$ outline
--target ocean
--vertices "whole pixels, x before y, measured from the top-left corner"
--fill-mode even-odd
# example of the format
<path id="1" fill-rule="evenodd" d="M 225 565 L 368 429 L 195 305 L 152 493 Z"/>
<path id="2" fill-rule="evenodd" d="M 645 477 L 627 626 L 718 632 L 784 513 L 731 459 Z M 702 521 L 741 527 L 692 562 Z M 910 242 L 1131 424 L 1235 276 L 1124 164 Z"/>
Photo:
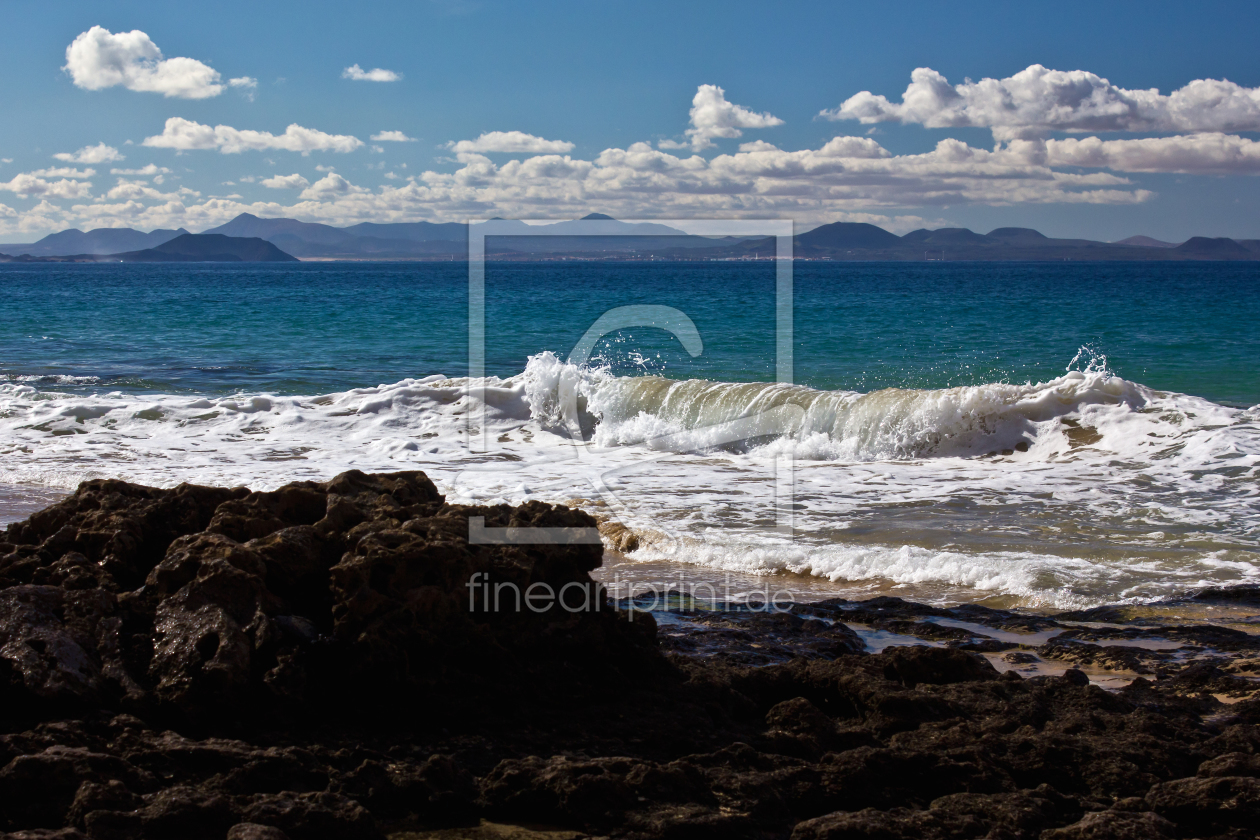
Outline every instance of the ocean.
<path id="1" fill-rule="evenodd" d="M 112 477 L 165 486 L 189 482 L 269 489 L 299 479 L 326 479 L 344 470 L 425 470 L 451 501 L 482 504 L 536 500 L 577 504 L 610 523 L 605 579 L 615 587 L 656 577 L 813 597 L 889 594 L 941 604 L 972 602 L 1053 610 L 1157 600 L 1199 586 L 1260 581 L 1260 266 L 1253 263 L 801 263 L 794 263 L 792 382 L 777 382 L 775 264 L 768 262 L 591 262 L 487 263 L 485 278 L 485 379 L 469 381 L 469 277 L 464 263 L 405 263 L 0 265 L 0 523 L 21 518 L 91 478 Z M 631 306 L 640 323 L 609 332 L 577 366 L 569 356 L 602 314 Z"/>

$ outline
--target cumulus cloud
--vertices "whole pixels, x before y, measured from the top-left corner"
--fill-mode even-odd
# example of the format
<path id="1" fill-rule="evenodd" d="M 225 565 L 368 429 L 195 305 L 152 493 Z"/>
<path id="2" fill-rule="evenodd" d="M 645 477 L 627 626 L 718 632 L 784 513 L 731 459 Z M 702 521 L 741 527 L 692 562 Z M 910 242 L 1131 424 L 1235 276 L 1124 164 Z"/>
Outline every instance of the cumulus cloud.
<path id="1" fill-rule="evenodd" d="M 750 142 L 739 144 L 739 152 L 777 151 L 781 150 L 775 145 L 762 140 L 758 140 Z M 685 148 L 685 144 L 678 144 L 675 148 L 681 147 Z"/>
<path id="2" fill-rule="evenodd" d="M 382 131 L 371 136 L 370 139 L 375 142 L 415 142 L 415 138 L 407 136 L 404 132 L 395 130 L 389 131 Z"/>
<path id="3" fill-rule="evenodd" d="M 110 200 L 134 201 L 144 199 L 148 200 L 169 201 L 179 200 L 181 196 L 200 196 L 198 192 L 184 188 L 172 193 L 163 193 L 142 181 L 131 181 L 118 177 L 116 185 L 107 192 L 105 197 Z"/>
<path id="4" fill-rule="evenodd" d="M 724 89 L 715 85 L 701 85 L 694 96 L 690 116 L 691 127 L 684 132 L 690 138 L 691 146 L 696 151 L 712 148 L 714 138 L 732 139 L 742 137 L 742 130 L 777 126 L 784 124 L 782 120 L 768 113 L 757 113 L 726 100 Z M 681 145 L 665 141 L 662 146 L 668 148 L 681 148 Z"/>
<path id="5" fill-rule="evenodd" d="M 519 131 L 493 131 L 484 133 L 474 140 L 453 141 L 447 144 L 448 148 L 459 154 L 511 153 L 532 154 L 554 154 L 570 152 L 575 144 L 565 141 L 549 140 Z"/>
<path id="6" fill-rule="evenodd" d="M 353 185 L 343 177 L 335 173 L 330 173 L 304 190 L 300 195 L 301 200 L 325 201 L 352 194 L 362 194 L 368 192 L 362 188 Z"/>
<path id="7" fill-rule="evenodd" d="M 265 179 L 261 181 L 262 186 L 274 189 L 303 189 L 309 186 L 310 182 L 304 177 L 297 173 L 285 176 L 278 175 Z"/>
<path id="8" fill-rule="evenodd" d="M 343 78 L 359 81 L 384 82 L 390 82 L 399 81 L 403 76 L 399 73 L 381 68 L 364 71 L 357 63 L 344 69 L 342 74 Z"/>
<path id="9" fill-rule="evenodd" d="M 1260 88 L 1246 88 L 1225 80 L 1195 80 L 1166 96 L 1156 89 L 1127 90 L 1087 70 L 1061 71 L 1033 65 L 1010 77 L 951 85 L 941 73 L 926 67 L 915 69 L 899 104 L 867 91 L 858 92 L 836 108 L 822 111 L 819 116 L 834 120 L 857 120 L 863 123 L 896 122 L 920 124 L 929 127 L 982 127 L 991 129 L 998 140 L 1044 136 L 1049 131 L 1219 132 L 1260 130 Z"/>
<path id="10" fill-rule="evenodd" d="M 51 181 L 35 173 L 22 173 L 7 182 L 0 182 L 0 191 L 10 191 L 22 197 L 33 197 L 63 199 L 79 199 L 91 197 L 91 185 L 84 181 L 64 178 L 56 181 Z"/>
<path id="11" fill-rule="evenodd" d="M 86 146 L 73 153 L 59 153 L 52 155 L 55 159 L 71 163 L 88 164 L 97 164 L 120 161 L 124 159 L 123 155 L 115 148 L 102 142 L 94 146 Z"/>
<path id="12" fill-rule="evenodd" d="M 217 150 L 225 154 L 239 153 L 243 151 L 275 149 L 300 152 L 305 155 L 313 151 L 349 152 L 363 146 L 363 142 L 350 135 L 334 135 L 292 124 L 280 135 L 251 130 L 241 130 L 225 125 L 209 126 L 173 116 L 167 120 L 162 134 L 146 138 L 142 144 L 146 146 L 181 150 Z"/>
<path id="13" fill-rule="evenodd" d="M 99 90 L 120 85 L 134 91 L 162 93 L 166 97 L 200 99 L 218 96 L 223 90 L 219 73 L 204 63 L 191 58 L 179 57 L 167 59 L 147 34 L 139 30 L 114 34 L 101 26 L 95 26 L 78 36 L 66 49 L 66 64 L 63 69 L 69 73 L 75 85 L 86 90 Z"/>
<path id="14" fill-rule="evenodd" d="M 58 228 L 57 220 L 63 217 L 63 211 L 58 207 L 45 200 L 41 200 L 39 204 L 19 216 L 16 227 L 17 232 L 28 233 L 44 233 Z"/>
<path id="15" fill-rule="evenodd" d="M 1215 133 L 1118 140 L 1103 140 L 1096 137 L 1044 141 L 1044 153 L 1033 140 L 1026 152 L 1032 160 L 1040 160 L 1049 166 L 1097 167 L 1127 172 L 1165 172 L 1195 174 L 1260 174 L 1260 142 L 1238 136 Z"/>

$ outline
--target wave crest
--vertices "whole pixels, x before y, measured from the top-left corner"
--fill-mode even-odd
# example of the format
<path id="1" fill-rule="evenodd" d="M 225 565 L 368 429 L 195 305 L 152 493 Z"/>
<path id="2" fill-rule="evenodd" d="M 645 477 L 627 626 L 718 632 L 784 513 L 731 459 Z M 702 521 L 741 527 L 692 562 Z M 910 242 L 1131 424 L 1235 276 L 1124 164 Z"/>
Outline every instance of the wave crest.
<path id="1" fill-rule="evenodd" d="M 1041 447 L 1058 451 L 1074 448 L 1092 435 L 1071 432 L 1083 426 L 1079 421 L 1056 423 L 1101 407 L 1120 408 L 1122 412 L 1140 411 L 1162 394 L 1111 374 L 1104 365 L 1090 365 L 1047 382 L 1021 385 L 999 383 L 938 389 L 886 389 L 869 393 L 817 390 L 803 386 L 774 383 L 729 383 L 700 380 L 671 380 L 655 376 L 614 377 L 605 369 L 585 369 L 566 364 L 549 352 L 532 356 L 520 378 L 532 417 L 545 428 L 581 430 L 582 436 L 602 447 L 636 444 L 679 452 L 734 446 L 791 444 L 797 457 L 826 460 L 869 461 L 981 455 Z M 1045 444 L 1057 432 L 1055 446 Z"/>

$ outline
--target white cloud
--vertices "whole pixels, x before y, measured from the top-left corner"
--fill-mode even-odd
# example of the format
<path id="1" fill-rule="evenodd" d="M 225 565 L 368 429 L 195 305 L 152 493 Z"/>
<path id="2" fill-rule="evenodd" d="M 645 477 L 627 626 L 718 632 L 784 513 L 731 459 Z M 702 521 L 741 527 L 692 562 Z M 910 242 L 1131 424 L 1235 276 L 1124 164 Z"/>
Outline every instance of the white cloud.
<path id="1" fill-rule="evenodd" d="M 96 172 L 94 169 L 88 168 L 81 170 L 75 168 L 63 167 L 57 168 L 50 168 L 34 171 L 28 174 L 36 177 L 43 178 L 68 178 L 81 180 L 85 180 L 95 176 Z"/>
<path id="2" fill-rule="evenodd" d="M 187 190 L 165 194 L 142 182 L 122 181 L 99 199 L 89 196 L 88 170 L 42 170 L 17 176 L 0 189 L 46 199 L 37 211 L 25 211 L 17 223 L 33 230 L 49 225 L 208 228 L 244 212 L 345 225 L 363 221 L 453 220 L 475 216 L 583 216 L 593 208 L 624 218 L 667 217 L 759 218 L 789 216 L 804 224 L 841 220 L 866 221 L 897 231 L 945 224 L 940 208 L 965 205 L 1073 204 L 1135 204 L 1150 200 L 1154 194 L 1123 176 L 1127 172 L 1260 173 L 1260 142 L 1224 132 L 1204 132 L 1157 138 L 1105 140 L 1096 137 L 1010 139 L 989 150 L 948 138 L 920 154 L 893 154 L 871 136 L 837 136 L 816 148 L 789 151 L 764 141 L 744 142 L 735 152 L 707 157 L 691 152 L 676 153 L 644 142 L 606 150 L 588 160 L 569 155 L 574 145 L 518 132 L 494 132 L 448 145 L 459 158 L 454 171 L 427 171 L 403 181 L 386 172 L 381 187 L 358 187 L 323 164 L 315 168 L 323 174 L 313 185 L 300 175 L 267 177 L 265 186 L 300 191 L 294 200 L 244 202 L 236 195 L 202 198 Z M 248 149 L 352 149 L 363 142 L 293 126 L 282 136 L 204 125 L 175 118 L 162 135 L 144 142 L 176 149 L 209 148 L 231 153 Z M 693 112 L 693 129 L 708 126 L 706 138 L 744 130 L 752 120 L 713 120 Z M 114 170 L 115 174 L 162 176 L 152 164 L 139 170 Z M 59 198 L 81 199 L 67 212 L 49 202 Z M 490 153 L 516 152 L 519 156 L 496 165 Z"/>
<path id="3" fill-rule="evenodd" d="M 174 193 L 162 193 L 142 181 L 129 181 L 123 178 L 119 178 L 116 185 L 107 192 L 105 197 L 110 200 L 130 201 L 143 199 L 165 201 L 178 200 L 180 196 L 187 195 L 199 196 L 201 194 L 184 188 Z"/>
<path id="4" fill-rule="evenodd" d="M 819 155 L 827 157 L 852 158 L 887 158 L 892 155 L 876 141 L 868 137 L 838 136 L 824 144 L 819 151 Z"/>
<path id="5" fill-rule="evenodd" d="M 915 69 L 899 104 L 865 90 L 855 95 L 836 108 L 822 111 L 819 116 L 834 120 L 857 120 L 863 123 L 894 122 L 913 123 L 931 127 L 989 127 L 997 140 L 1038 137 L 1052 131 L 1157 131 L 1161 132 L 1248 131 L 1260 130 L 1260 88 L 1246 88 L 1225 80 L 1195 80 L 1166 96 L 1154 89 L 1128 91 L 1087 70 L 1057 71 L 1034 64 L 1010 77 L 951 85 L 941 73 L 926 67 Z"/>
<path id="6" fill-rule="evenodd" d="M 335 171 L 335 167 L 319 164 L 315 166 L 316 171 L 327 173 Z"/>
<path id="7" fill-rule="evenodd" d="M 177 117 L 167 119 L 163 134 L 146 138 L 143 142 L 145 146 L 176 149 L 181 151 L 215 149 L 225 154 L 237 153 L 248 150 L 280 149 L 308 154 L 312 151 L 350 152 L 362 146 L 363 142 L 350 135 L 334 135 L 292 124 L 280 135 L 251 130 L 240 130 L 224 125 L 212 127 Z"/>
<path id="8" fill-rule="evenodd" d="M 226 196 L 196 200 L 121 181 L 103 198 L 76 205 L 60 225 L 126 224 L 139 228 L 209 228 L 242 213 L 313 220 L 334 224 L 460 219 L 476 215 L 506 215 L 510 217 L 585 215 L 594 207 L 622 218 L 675 217 L 761 218 L 786 215 L 802 223 L 859 220 L 898 230 L 942 224 L 939 213 L 906 212 L 903 208 L 974 204 L 1134 204 L 1151 199 L 1153 194 L 1108 171 L 1064 171 L 1053 169 L 1050 160 L 1073 166 L 1106 165 L 1106 161 L 1088 162 L 1085 147 L 1056 146 L 1054 142 L 1019 141 L 996 150 L 976 149 L 957 140 L 941 140 L 933 150 L 917 155 L 893 155 L 870 137 L 841 136 L 815 149 L 784 151 L 766 144 L 707 160 L 698 155 L 678 156 L 644 143 L 603 151 L 591 161 L 564 155 L 535 155 L 497 165 L 484 155 L 467 154 L 453 173 L 426 172 L 409 181 L 386 179 L 378 189 L 364 189 L 334 172 L 303 188 L 295 201 L 244 201 Z M 1123 147 L 1105 147 L 1107 155 L 1132 154 Z"/>
<path id="9" fill-rule="evenodd" d="M 264 179 L 260 183 L 265 187 L 276 189 L 303 189 L 309 186 L 310 182 L 304 177 L 297 173 L 286 176 L 277 175 L 270 178 Z"/>
<path id="10" fill-rule="evenodd" d="M 69 73 L 75 85 L 86 90 L 99 90 L 120 85 L 134 91 L 162 93 L 166 97 L 201 99 L 219 95 L 223 90 L 219 72 L 195 59 L 180 57 L 165 59 L 157 46 L 146 33 L 139 30 L 114 34 L 98 25 L 81 34 L 67 47 L 65 71 Z"/>
<path id="11" fill-rule="evenodd" d="M 58 207 L 43 199 L 37 206 L 21 214 L 17 227 L 19 232 L 33 232 L 42 233 L 51 231 L 60 227 L 55 220 L 63 216 L 63 211 Z"/>
<path id="12" fill-rule="evenodd" d="M 1038 141 L 1025 141 L 1033 158 L 1043 155 L 1042 161 L 1049 166 L 1099 167 L 1128 172 L 1162 172 L 1196 174 L 1260 174 L 1260 142 L 1238 136 L 1219 133 L 1202 133 L 1167 137 L 1115 140 L 1102 140 L 1096 137 L 1044 140 L 1044 153 L 1037 149 Z"/>
<path id="13" fill-rule="evenodd" d="M 120 161 L 126 158 L 115 148 L 107 145 L 102 142 L 94 146 L 86 146 L 73 153 L 59 153 L 52 155 L 56 159 L 67 162 L 83 164 L 97 164 Z"/>
<path id="14" fill-rule="evenodd" d="M 335 173 L 330 173 L 304 190 L 299 197 L 304 200 L 327 201 L 342 196 L 362 194 L 368 192 L 362 188 L 353 185 L 343 177 Z"/>
<path id="15" fill-rule="evenodd" d="M 229 86 L 241 93 L 248 101 L 254 102 L 258 85 L 258 79 L 246 76 L 243 77 L 231 78 L 228 82 Z"/>
<path id="16" fill-rule="evenodd" d="M 727 101 L 723 89 L 715 85 L 701 85 L 694 96 L 690 116 L 691 127 L 684 132 L 691 140 L 692 149 L 698 151 L 714 147 L 713 138 L 733 139 L 742 136 L 742 130 L 782 125 L 784 121 L 768 113 L 757 113 Z M 673 144 L 662 146 L 668 148 L 681 148 Z"/>
<path id="17" fill-rule="evenodd" d="M 553 154 L 570 152 L 575 144 L 565 141 L 549 140 L 519 131 L 493 131 L 484 133 L 474 140 L 452 141 L 445 146 L 459 154 L 511 153 L 532 154 Z"/>
<path id="18" fill-rule="evenodd" d="M 774 151 L 782 151 L 773 144 L 761 140 L 739 144 L 739 152 L 745 152 Z M 680 147 L 685 147 L 685 144 L 679 144 Z"/>
<path id="19" fill-rule="evenodd" d="M 7 182 L 0 182 L 0 190 L 12 192 L 22 197 L 33 197 L 67 199 L 78 199 L 91 197 L 91 185 L 85 181 L 66 179 L 50 181 L 34 173 L 22 173 Z"/>
<path id="20" fill-rule="evenodd" d="M 111 169 L 110 174 L 114 175 L 137 176 L 151 177 L 171 174 L 171 170 L 165 167 L 160 167 L 151 163 L 141 168 L 133 169 Z"/>
<path id="21" fill-rule="evenodd" d="M 933 151 L 916 155 L 893 155 L 869 138 L 839 137 L 815 150 L 787 151 L 762 147 L 706 160 L 698 155 L 679 157 L 638 142 L 625 149 L 607 149 L 591 161 L 560 155 L 540 155 L 496 165 L 484 156 L 469 154 L 455 173 L 426 172 L 411 182 L 389 182 L 374 190 L 362 189 L 334 172 L 301 191 L 296 203 L 258 202 L 247 204 L 225 199 L 150 208 L 128 224 L 196 229 L 221 223 L 242 212 L 344 224 L 367 221 L 447 220 L 477 215 L 548 216 L 583 215 L 594 206 L 620 217 L 677 216 L 716 216 L 743 218 L 789 215 L 801 222 L 868 221 L 899 231 L 941 222 L 939 217 L 904 212 L 897 208 L 971 204 L 1069 203 L 1130 204 L 1147 201 L 1152 194 L 1109 172 L 1063 173 L 1036 162 L 1017 149 L 981 150 L 956 140 L 942 140 Z"/>
<path id="22" fill-rule="evenodd" d="M 400 80 L 402 75 L 393 71 L 381 68 L 377 68 L 367 71 L 363 70 L 357 63 L 343 70 L 342 77 L 357 81 L 392 82 Z"/>
<path id="23" fill-rule="evenodd" d="M 404 132 L 395 130 L 383 131 L 371 136 L 370 139 L 375 142 L 415 142 L 415 138 L 407 136 Z"/>
<path id="24" fill-rule="evenodd" d="M 1037 159 L 1034 144 L 1022 143 L 995 150 L 977 149 L 955 139 L 942 140 L 932 151 L 915 155 L 894 155 L 868 137 L 838 137 L 816 149 L 786 151 L 764 145 L 707 160 L 698 155 L 677 156 L 640 142 L 623 149 L 607 149 L 590 161 L 563 155 L 537 155 L 496 165 L 486 156 L 467 153 L 456 172 L 428 171 L 409 181 L 388 181 L 370 191 L 333 172 L 303 189 L 294 202 L 260 201 L 247 203 L 230 196 L 193 200 L 187 196 L 148 192 L 143 184 L 121 183 L 104 198 L 75 205 L 57 224 L 81 226 L 127 225 L 139 228 L 186 227 L 197 231 L 220 224 L 243 212 L 344 225 L 362 221 L 454 220 L 471 216 L 578 216 L 596 208 L 622 218 L 689 217 L 761 218 L 788 215 L 799 222 L 866 221 L 897 231 L 944 224 L 939 213 L 907 212 L 906 207 L 1061 203 L 1132 204 L 1149 200 L 1153 194 L 1110 172 L 1062 172 Z"/>

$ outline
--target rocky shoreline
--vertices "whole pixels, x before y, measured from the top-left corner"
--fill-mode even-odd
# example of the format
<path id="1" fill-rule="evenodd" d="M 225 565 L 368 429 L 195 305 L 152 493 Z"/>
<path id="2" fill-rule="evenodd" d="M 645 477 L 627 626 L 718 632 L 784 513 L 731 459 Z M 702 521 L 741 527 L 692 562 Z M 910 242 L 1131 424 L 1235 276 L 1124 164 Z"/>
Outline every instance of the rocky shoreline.
<path id="1" fill-rule="evenodd" d="M 516 508 L 448 505 L 423 473 L 350 474 L 323 483 L 301 482 L 270 492 L 184 486 L 167 490 L 99 480 L 0 534 L 0 829 L 12 838 L 207 838 L 239 840 L 550 838 L 917 838 L 1246 838 L 1260 825 L 1260 636 L 1251 633 L 1260 593 L 1244 588 L 1196 593 L 1182 622 L 1118 607 L 1048 617 L 972 606 L 944 609 L 888 598 L 795 605 L 785 612 L 694 608 L 654 616 L 607 600 L 589 575 L 602 561 L 599 544 L 468 544 L 470 516 L 492 529 L 531 527 L 578 530 L 597 527 L 588 514 L 534 502 Z M 522 606 L 513 593 L 551 594 Z"/>

